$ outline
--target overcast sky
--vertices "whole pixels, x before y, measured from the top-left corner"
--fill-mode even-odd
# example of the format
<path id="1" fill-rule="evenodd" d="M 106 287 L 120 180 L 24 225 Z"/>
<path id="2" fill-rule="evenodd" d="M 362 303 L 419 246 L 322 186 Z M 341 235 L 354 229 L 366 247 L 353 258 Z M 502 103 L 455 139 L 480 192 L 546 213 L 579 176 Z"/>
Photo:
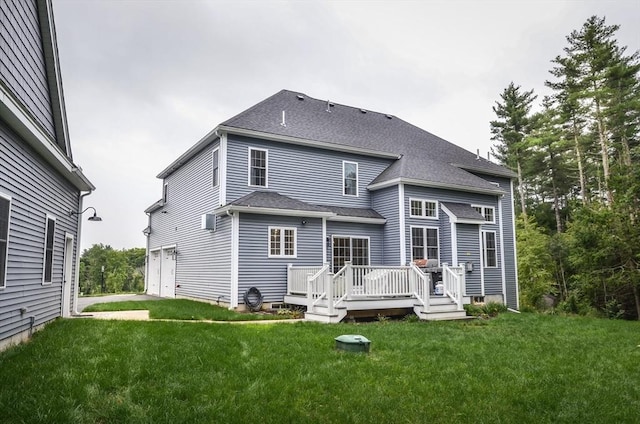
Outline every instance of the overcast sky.
<path id="1" fill-rule="evenodd" d="M 101 242 L 117 249 L 146 246 L 142 231 L 148 223 L 143 210 L 161 197 L 162 183 L 155 176 L 216 125 L 284 88 L 317 98 L 397 116 L 473 152 L 478 148 L 485 157 L 491 145 L 489 123 L 494 117 L 492 106 L 510 80 L 543 96 L 551 60 L 566 46 L 566 36 L 593 15 L 605 16 L 608 24 L 621 24 L 617 39 L 631 51 L 640 49 L 640 0 L 559 1 L 352 1 L 348 2 L 284 1 L 199 1 L 53 0 L 65 97 L 74 159 L 98 189 L 85 200 L 85 206 L 95 206 L 103 221 L 83 224 L 82 249 Z"/>

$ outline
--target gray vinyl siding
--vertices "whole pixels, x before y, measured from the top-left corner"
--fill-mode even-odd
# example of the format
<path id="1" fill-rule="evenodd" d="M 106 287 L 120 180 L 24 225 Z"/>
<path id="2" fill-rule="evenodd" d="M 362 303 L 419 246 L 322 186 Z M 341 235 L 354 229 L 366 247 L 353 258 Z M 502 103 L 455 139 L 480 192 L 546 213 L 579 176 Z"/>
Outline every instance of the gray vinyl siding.
<path id="1" fill-rule="evenodd" d="M 397 185 L 372 192 L 372 208 L 382 215 L 386 219 L 386 223 L 382 226 L 383 242 L 384 250 L 381 264 L 394 266 L 405 265 L 400 263 L 400 231 L 399 212 L 398 208 L 399 202 L 398 186 Z"/>
<path id="2" fill-rule="evenodd" d="M 330 240 L 327 244 L 327 261 L 332 264 L 332 247 L 331 242 L 332 236 L 347 236 L 354 237 L 369 238 L 369 253 L 370 265 L 382 265 L 384 262 L 384 233 L 382 225 L 339 222 L 327 221 L 327 236 Z"/>
<path id="3" fill-rule="evenodd" d="M 510 179 L 491 177 L 489 179 L 500 184 L 500 186 L 506 193 L 502 200 L 503 237 L 504 249 L 504 259 L 506 290 L 506 300 L 508 307 L 517 308 L 517 287 L 516 264 L 516 247 L 514 241 L 514 228 L 513 223 L 515 218 L 514 213 L 514 206 L 510 188 Z"/>
<path id="4" fill-rule="evenodd" d="M 371 208 L 370 194 L 366 186 L 391 164 L 390 160 L 363 156 L 283 143 L 273 142 L 244 137 L 229 135 L 227 151 L 227 203 L 257 190 L 271 190 L 290 197 L 313 204 L 321 204 L 337 206 Z M 267 188 L 248 186 L 248 157 L 249 147 L 268 150 Z M 343 196 L 343 161 L 358 162 L 358 197 Z"/>
<path id="5" fill-rule="evenodd" d="M 36 0 L 1 0 L 0 5 L 0 79 L 31 114 L 48 134 L 55 140 L 55 132 L 45 64 L 41 33 Z"/>
<path id="6" fill-rule="evenodd" d="M 240 213 L 239 226 L 239 251 L 238 300 L 239 304 L 244 304 L 243 295 L 248 289 L 255 286 L 262 293 L 265 302 L 282 302 L 287 289 L 287 268 L 288 264 L 303 266 L 322 266 L 322 248 L 324 244 L 322 237 L 322 221 L 318 218 L 305 218 L 306 224 L 302 225 L 302 219 L 298 217 L 289 217 Z M 297 257 L 273 258 L 268 258 L 269 234 L 269 226 L 296 228 Z"/>
<path id="7" fill-rule="evenodd" d="M 477 296 L 481 295 L 481 286 L 480 249 L 479 226 L 475 224 L 462 224 L 458 223 L 456 226 L 457 240 L 458 262 L 473 263 L 473 271 L 465 273 L 466 285 L 466 294 L 471 296 L 475 295 Z"/>
<path id="8" fill-rule="evenodd" d="M 60 316 L 61 312 L 65 233 L 74 236 L 72 280 L 68 283 L 74 285 L 76 256 L 78 247 L 77 216 L 69 216 L 69 211 L 77 211 L 80 193 L 64 178 L 43 161 L 38 155 L 0 120 L 0 192 L 11 197 L 6 287 L 0 290 L 0 341 L 28 330 L 31 316 L 35 317 L 35 326 L 40 325 Z M 42 285 L 43 276 L 46 220 L 47 215 L 55 218 L 54 249 L 52 275 L 52 284 Z M 70 305 L 74 303 L 72 285 Z M 26 308 L 26 313 L 20 314 L 20 308 Z"/>
<path id="9" fill-rule="evenodd" d="M 411 259 L 410 226 L 438 227 L 440 230 L 440 246 L 441 262 L 445 262 L 442 256 L 442 252 L 452 252 L 452 247 L 450 237 L 446 238 L 446 234 L 443 234 L 443 228 L 442 221 L 446 215 L 442 210 L 439 205 L 438 220 L 412 217 L 410 215 L 410 199 L 426 199 L 441 202 L 453 202 L 469 204 L 479 204 L 488 206 L 492 206 L 497 209 L 497 196 L 472 193 L 460 192 L 434 188 L 421 187 L 405 185 L 405 220 L 406 226 L 405 230 L 407 257 Z M 497 224 L 483 224 L 483 229 L 495 229 L 499 238 L 499 233 Z M 459 255 L 458 259 L 461 263 L 463 258 Z"/>
<path id="10" fill-rule="evenodd" d="M 221 300 L 226 302 L 230 301 L 231 255 L 231 218 L 225 215 L 217 217 L 217 229 L 213 232 L 201 229 L 201 216 L 206 213 L 212 213 L 219 203 L 219 187 L 213 187 L 212 178 L 212 150 L 218 146 L 214 144 L 206 147 L 187 163 L 173 173 L 164 181 L 168 186 L 168 198 L 162 208 L 152 213 L 150 221 L 151 233 L 148 240 L 150 250 L 175 244 L 178 253 L 176 257 L 176 296 L 191 297 L 214 301 Z"/>
<path id="11" fill-rule="evenodd" d="M 452 243 L 452 239 L 450 220 L 448 216 L 440 209 L 439 221 L 440 223 L 439 229 L 440 247 L 440 263 L 446 263 L 450 265 L 458 265 L 453 263 Z M 463 261 L 459 257 L 459 262 Z"/>

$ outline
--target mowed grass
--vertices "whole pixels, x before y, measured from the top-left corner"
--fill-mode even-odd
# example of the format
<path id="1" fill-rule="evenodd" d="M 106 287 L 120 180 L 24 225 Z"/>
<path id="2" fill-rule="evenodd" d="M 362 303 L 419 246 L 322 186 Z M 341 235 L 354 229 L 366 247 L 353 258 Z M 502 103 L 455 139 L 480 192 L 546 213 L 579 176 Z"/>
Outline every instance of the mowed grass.
<path id="1" fill-rule="evenodd" d="M 283 319 L 287 316 L 258 313 L 241 313 L 222 307 L 201 302 L 184 299 L 162 299 L 160 300 L 132 301 L 124 301 L 94 304 L 85 308 L 83 312 L 123 311 L 132 310 L 149 310 L 149 318 L 156 319 L 195 320 L 232 321 L 243 321 L 273 319 Z"/>
<path id="2" fill-rule="evenodd" d="M 640 414 L 640 323 L 528 314 L 505 314 L 488 321 L 450 322 L 392 322 L 328 325 L 308 323 L 261 325 L 229 325 L 170 322 L 132 322 L 89 320 L 59 320 L 35 335 L 32 341 L 0 354 L 0 410 L 2 423 L 453 423 L 638 423 Z M 372 341 L 370 355 L 335 351 L 334 337 L 343 334 L 362 334 Z"/>

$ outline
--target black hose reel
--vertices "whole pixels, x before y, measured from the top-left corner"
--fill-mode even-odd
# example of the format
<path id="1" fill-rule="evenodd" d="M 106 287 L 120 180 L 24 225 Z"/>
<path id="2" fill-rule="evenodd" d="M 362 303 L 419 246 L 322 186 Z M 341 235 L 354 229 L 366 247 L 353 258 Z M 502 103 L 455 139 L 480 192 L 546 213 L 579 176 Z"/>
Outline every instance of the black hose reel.
<path id="1" fill-rule="evenodd" d="M 261 310 L 263 303 L 264 298 L 260 291 L 255 287 L 251 287 L 244 293 L 243 298 L 245 304 L 249 309 L 250 311 L 255 312 Z"/>

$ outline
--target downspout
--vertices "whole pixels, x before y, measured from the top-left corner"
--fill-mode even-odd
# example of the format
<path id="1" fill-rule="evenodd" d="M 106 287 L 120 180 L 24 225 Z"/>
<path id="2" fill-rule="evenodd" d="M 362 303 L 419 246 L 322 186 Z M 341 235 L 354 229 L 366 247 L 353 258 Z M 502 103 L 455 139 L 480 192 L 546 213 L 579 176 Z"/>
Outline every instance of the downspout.
<path id="1" fill-rule="evenodd" d="M 77 308 L 78 304 L 79 286 L 80 264 L 80 258 L 81 254 L 80 249 L 81 238 L 82 220 L 82 214 L 77 214 L 77 227 L 76 250 L 76 256 L 74 290 L 74 295 L 72 311 L 72 315 L 79 315 Z M 80 195 L 78 205 L 78 211 L 83 211 L 83 203 L 84 197 L 90 195 L 93 191 L 89 191 Z"/>

